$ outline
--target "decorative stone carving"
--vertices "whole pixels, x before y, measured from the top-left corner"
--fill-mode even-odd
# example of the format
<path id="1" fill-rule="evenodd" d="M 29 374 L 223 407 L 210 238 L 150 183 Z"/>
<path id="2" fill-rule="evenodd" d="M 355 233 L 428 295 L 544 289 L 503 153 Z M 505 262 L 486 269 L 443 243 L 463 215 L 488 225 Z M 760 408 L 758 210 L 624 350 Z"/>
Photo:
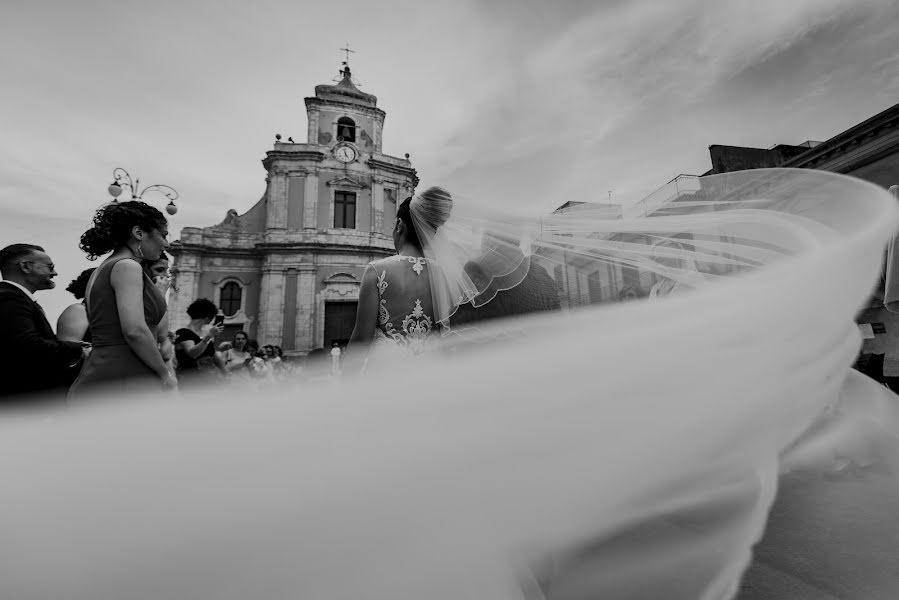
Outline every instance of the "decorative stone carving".
<path id="1" fill-rule="evenodd" d="M 325 278 L 323 282 L 324 287 L 322 291 L 322 295 L 323 299 L 354 299 L 358 298 L 358 293 L 361 282 L 353 275 L 349 273 L 335 273 L 329 277 Z"/>
<path id="2" fill-rule="evenodd" d="M 362 141 L 365 148 L 369 149 L 373 149 L 373 140 L 364 129 L 360 131 L 360 136 L 359 136 Z"/>
<path id="3" fill-rule="evenodd" d="M 368 261 L 394 254 L 392 236 L 384 234 L 383 185 L 399 190 L 404 183 L 411 194 L 418 182 L 417 173 L 406 159 L 380 153 L 385 112 L 376 106 L 374 95 L 345 96 L 336 86 L 324 86 L 305 102 L 307 120 L 307 143 L 292 144 L 278 139 L 262 161 L 265 169 L 265 195 L 248 213 L 229 211 L 221 225 L 182 230 L 182 241 L 191 248 L 179 250 L 174 267 L 179 268 L 174 304 L 170 304 L 174 329 L 189 321 L 185 308 L 197 297 L 220 298 L 224 275 L 244 286 L 240 309 L 225 322 L 242 326 L 262 343 L 278 343 L 286 335 L 295 337 L 294 350 L 302 354 L 321 345 L 324 332 L 325 302 L 357 302 L 361 275 Z M 352 117 L 360 127 L 356 131 L 356 142 L 365 159 L 338 166 L 331 152 L 336 136 L 336 118 L 343 114 Z M 335 191 L 357 192 L 357 229 L 332 228 Z M 291 184 L 302 186 L 302 231 L 287 228 Z M 295 330 L 284 331 L 285 312 L 296 311 Z M 286 269 L 297 269 L 296 302 L 286 274 Z M 301 183 L 288 177 L 305 178 Z M 333 273 L 324 281 L 322 273 Z"/>
<path id="4" fill-rule="evenodd" d="M 212 281 L 211 283 L 216 286 L 221 286 L 221 285 L 230 281 L 233 281 L 240 284 L 244 288 L 251 285 L 250 281 L 238 276 L 234 275 L 229 275 Z"/>
<path id="5" fill-rule="evenodd" d="M 347 176 L 342 176 L 330 180 L 325 184 L 330 187 L 347 188 L 361 189 L 367 187 L 364 183 L 353 177 Z"/>

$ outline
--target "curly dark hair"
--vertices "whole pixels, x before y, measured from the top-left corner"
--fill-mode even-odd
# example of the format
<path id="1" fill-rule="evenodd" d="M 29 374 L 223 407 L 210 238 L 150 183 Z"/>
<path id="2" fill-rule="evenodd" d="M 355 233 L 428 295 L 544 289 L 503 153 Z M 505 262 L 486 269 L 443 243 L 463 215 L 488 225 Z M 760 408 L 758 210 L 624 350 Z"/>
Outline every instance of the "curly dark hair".
<path id="1" fill-rule="evenodd" d="M 420 201 L 426 205 L 424 212 L 429 225 L 435 230 L 441 226 L 448 218 L 452 207 L 452 196 L 444 189 L 436 186 L 427 189 L 420 194 Z M 411 202 L 414 197 L 408 197 L 397 207 L 396 218 L 401 220 L 405 225 L 408 233 L 407 240 L 417 248 L 422 251 L 422 245 L 419 237 L 419 233 L 415 228 L 411 214 Z"/>
<path id="2" fill-rule="evenodd" d="M 96 269 L 96 267 L 83 270 L 78 277 L 71 281 L 66 290 L 73 294 L 75 298 L 79 300 L 85 298 L 86 289 L 91 275 Z"/>
<path id="3" fill-rule="evenodd" d="M 95 214 L 92 227 L 82 234 L 79 246 L 86 253 L 89 260 L 94 260 L 126 244 L 129 239 L 133 227 L 137 226 L 148 232 L 165 228 L 167 224 L 167 220 L 159 210 L 139 200 L 133 200 L 124 202 L 113 202 L 102 207 Z"/>
<path id="4" fill-rule="evenodd" d="M 210 300 L 206 298 L 201 298 L 194 301 L 188 306 L 187 311 L 188 315 L 193 319 L 207 318 L 211 319 L 217 315 L 218 311 L 218 307 Z"/>

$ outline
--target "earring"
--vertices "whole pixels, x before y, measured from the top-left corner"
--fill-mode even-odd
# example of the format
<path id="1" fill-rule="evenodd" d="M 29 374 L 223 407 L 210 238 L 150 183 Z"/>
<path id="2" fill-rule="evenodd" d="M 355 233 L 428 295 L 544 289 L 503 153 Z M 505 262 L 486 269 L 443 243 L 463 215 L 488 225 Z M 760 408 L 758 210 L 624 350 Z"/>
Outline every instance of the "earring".
<path id="1" fill-rule="evenodd" d="M 137 253 L 142 260 L 144 257 L 141 246 L 142 242 L 140 239 L 138 245 L 137 249 Z"/>

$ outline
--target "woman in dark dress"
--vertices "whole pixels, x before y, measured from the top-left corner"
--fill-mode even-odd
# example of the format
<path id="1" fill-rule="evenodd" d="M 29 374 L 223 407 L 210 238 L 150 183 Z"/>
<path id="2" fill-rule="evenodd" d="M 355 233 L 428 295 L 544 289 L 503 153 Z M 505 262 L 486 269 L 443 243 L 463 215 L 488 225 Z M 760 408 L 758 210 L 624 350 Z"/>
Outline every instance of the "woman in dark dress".
<path id="1" fill-rule="evenodd" d="M 156 260 L 167 246 L 167 222 L 160 211 L 141 201 L 113 202 L 98 210 L 91 228 L 82 235 L 80 247 L 91 260 L 111 253 L 95 271 L 88 284 L 85 300 L 93 346 L 91 353 L 69 393 L 69 401 L 88 399 L 98 392 L 120 395 L 147 389 L 171 389 L 177 387 L 177 381 L 166 367 L 158 347 L 168 330 L 165 299 L 143 270 L 140 260 Z"/>

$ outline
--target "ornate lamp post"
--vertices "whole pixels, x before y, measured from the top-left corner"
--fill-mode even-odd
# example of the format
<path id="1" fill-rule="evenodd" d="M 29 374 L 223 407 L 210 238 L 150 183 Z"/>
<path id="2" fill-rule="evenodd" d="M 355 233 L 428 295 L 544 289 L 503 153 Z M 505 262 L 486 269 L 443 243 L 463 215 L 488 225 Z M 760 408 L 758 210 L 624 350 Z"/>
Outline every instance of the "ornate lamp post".
<path id="1" fill-rule="evenodd" d="M 131 189 L 132 199 L 137 200 L 142 199 L 143 195 L 148 192 L 155 192 L 160 193 L 170 200 L 169 204 L 166 207 L 166 212 L 170 215 L 175 215 L 178 209 L 174 202 L 179 196 L 175 189 L 166 185 L 156 184 L 145 187 L 142 191 L 138 192 L 139 184 L 139 179 L 132 180 L 130 174 L 125 170 L 121 168 L 116 168 L 113 173 L 114 175 L 114 180 L 108 187 L 108 192 L 113 198 L 113 202 L 117 202 L 117 198 L 122 194 L 124 185 Z"/>

